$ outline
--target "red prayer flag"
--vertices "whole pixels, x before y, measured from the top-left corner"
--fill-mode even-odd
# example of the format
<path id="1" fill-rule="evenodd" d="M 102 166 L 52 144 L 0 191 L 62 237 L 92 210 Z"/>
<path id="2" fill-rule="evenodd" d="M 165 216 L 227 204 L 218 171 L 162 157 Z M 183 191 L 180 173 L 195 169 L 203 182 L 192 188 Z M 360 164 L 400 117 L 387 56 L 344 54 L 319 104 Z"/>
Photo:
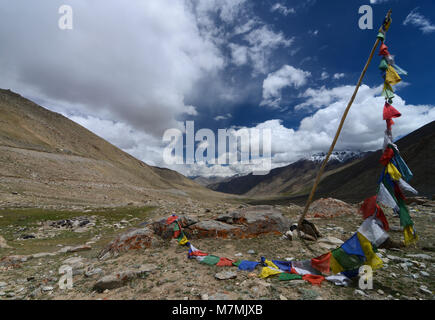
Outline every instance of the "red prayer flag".
<path id="1" fill-rule="evenodd" d="M 329 273 L 330 271 L 330 262 L 331 252 L 326 253 L 316 258 L 311 259 L 311 263 L 312 267 L 319 271 L 323 273 Z"/>
<path id="2" fill-rule="evenodd" d="M 383 56 L 387 56 L 391 54 L 388 52 L 388 48 L 383 42 L 382 45 L 381 44 L 379 55 Z"/>
<path id="3" fill-rule="evenodd" d="M 192 252 L 188 254 L 191 256 L 207 256 L 208 254 L 199 250 L 195 250 L 197 251 L 192 251 Z"/>
<path id="4" fill-rule="evenodd" d="M 365 199 L 363 203 L 360 208 L 360 212 L 363 216 L 363 219 L 367 219 L 367 218 L 375 213 L 377 205 L 376 201 L 377 197 L 376 195 L 369 198 Z"/>
<path id="5" fill-rule="evenodd" d="M 302 276 L 302 279 L 311 283 L 312 285 L 316 285 L 321 286 L 321 284 L 325 279 L 325 277 L 320 275 L 307 274 Z"/>
<path id="6" fill-rule="evenodd" d="M 219 261 L 216 265 L 219 266 L 232 266 L 234 261 L 236 260 L 232 260 L 227 258 L 223 258 L 221 257 Z"/>
<path id="7" fill-rule="evenodd" d="M 394 155 L 394 151 L 390 148 L 386 148 L 379 161 L 381 161 L 379 162 L 385 166 L 389 165 L 388 164 L 391 160 Z"/>
<path id="8" fill-rule="evenodd" d="M 166 221 L 166 225 L 167 223 L 168 225 L 172 223 L 178 219 L 178 216 L 174 215 L 173 215 L 169 217 L 168 217 Z"/>
<path id="9" fill-rule="evenodd" d="M 383 113 L 383 120 L 385 120 L 400 117 L 401 115 L 401 113 L 393 107 L 393 106 L 386 102 L 384 106 Z"/>
<path id="10" fill-rule="evenodd" d="M 377 205 L 377 213 L 376 218 L 380 220 L 381 221 L 383 225 L 383 229 L 386 231 L 390 230 L 389 229 L 389 225 L 386 217 L 384 213 L 381 208 Z"/>
<path id="11" fill-rule="evenodd" d="M 387 127 L 388 130 L 391 130 L 391 127 L 394 123 L 395 122 L 391 119 L 386 119 Z"/>

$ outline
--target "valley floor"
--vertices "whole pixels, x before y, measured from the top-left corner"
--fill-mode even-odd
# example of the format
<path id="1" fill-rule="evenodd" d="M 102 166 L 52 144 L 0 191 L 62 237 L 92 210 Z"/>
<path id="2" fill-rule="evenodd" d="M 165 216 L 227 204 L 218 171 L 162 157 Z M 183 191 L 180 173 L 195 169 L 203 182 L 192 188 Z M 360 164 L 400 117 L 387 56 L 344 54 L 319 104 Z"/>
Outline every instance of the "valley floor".
<path id="1" fill-rule="evenodd" d="M 207 266 L 187 258 L 187 249 L 173 240 L 164 241 L 157 247 L 126 252 L 116 257 L 101 261 L 96 258 L 100 250 L 118 234 L 145 221 L 168 217 L 171 213 L 192 215 L 197 218 L 214 217 L 233 208 L 237 208 L 237 204 L 225 203 L 208 203 L 193 200 L 183 204 L 168 203 L 151 207 L 128 207 L 66 211 L 39 209 L 0 209 L 0 234 L 6 241 L 2 244 L 11 248 L 0 248 L 0 258 L 13 255 L 27 256 L 27 262 L 18 261 L 12 265 L 0 264 L 0 299 L 187 299 L 191 300 L 208 299 L 314 299 L 335 300 L 358 299 L 434 299 L 435 245 L 434 226 L 435 208 L 432 201 L 429 205 L 410 205 L 410 211 L 420 238 L 418 246 L 392 250 L 379 249 L 378 253 L 384 261 L 384 268 L 374 271 L 373 290 L 359 290 L 357 281 L 346 287 L 339 287 L 325 280 L 319 288 L 301 280 L 281 281 L 276 278 L 258 279 L 259 267 L 253 272 L 242 271 L 234 267 Z M 297 260 L 311 259 L 326 252 L 325 248 L 316 243 L 295 239 L 291 241 L 278 235 L 266 235 L 251 239 L 204 239 L 192 240 L 193 245 L 203 251 L 228 258 L 257 261 L 263 256 L 270 260 L 290 258 Z M 345 241 L 355 232 L 362 221 L 359 214 L 339 216 L 333 219 L 311 219 L 318 227 L 324 237 L 332 236 Z M 103 276 L 126 270 L 140 270 L 144 268 L 150 270 L 119 288 L 101 292 L 93 291 L 93 285 Z M 59 268 L 66 264 L 73 266 L 73 289 L 59 289 Z M 387 212 L 391 227 L 390 234 L 395 241 L 402 241 L 403 235 L 399 228 L 399 220 Z M 285 216 L 296 222 L 299 211 L 296 206 L 278 206 Z M 217 281 L 215 274 L 222 271 L 234 271 L 237 278 Z M 73 226 L 63 227 L 62 220 L 70 219 Z"/>

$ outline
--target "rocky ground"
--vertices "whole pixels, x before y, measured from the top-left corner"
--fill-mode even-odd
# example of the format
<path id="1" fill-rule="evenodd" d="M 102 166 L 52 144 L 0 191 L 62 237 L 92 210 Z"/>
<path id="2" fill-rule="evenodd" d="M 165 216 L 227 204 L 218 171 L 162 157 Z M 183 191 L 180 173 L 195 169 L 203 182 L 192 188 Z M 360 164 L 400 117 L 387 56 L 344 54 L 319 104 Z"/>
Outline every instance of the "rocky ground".
<path id="1" fill-rule="evenodd" d="M 434 299 L 435 243 L 434 231 L 435 203 L 431 201 L 417 201 L 409 205 L 410 211 L 420 238 L 418 245 L 399 249 L 380 249 L 377 253 L 384 262 L 384 268 L 374 271 L 373 290 L 360 290 L 356 281 L 348 287 L 340 287 L 326 281 L 319 288 L 301 280 L 281 281 L 276 278 L 258 279 L 259 267 L 253 272 L 240 271 L 235 267 L 208 266 L 187 258 L 187 248 L 178 245 L 175 239 L 167 238 L 170 233 L 160 221 L 173 213 L 183 216 L 186 233 L 195 247 L 208 253 L 232 259 L 258 260 L 263 256 L 269 259 L 303 260 L 316 257 L 336 247 L 351 236 L 362 222 L 356 206 L 331 199 L 317 200 L 308 217 L 318 228 L 322 236 L 317 242 L 303 241 L 294 236 L 291 241 L 283 235 L 292 222 L 296 222 L 302 208 L 296 205 L 251 207 L 241 203 L 219 202 L 209 203 L 191 199 L 177 203 L 161 199 L 150 206 L 131 205 L 119 208 L 77 208 L 73 210 L 6 208 L 0 209 L 0 299 L 179 299 L 183 300 L 216 299 L 323 299 L 327 300 L 358 299 Z M 60 266 L 71 266 L 73 274 L 73 288 L 64 290 L 59 287 Z M 391 227 L 390 235 L 396 242 L 404 239 L 398 221 L 389 210 L 385 211 Z"/>

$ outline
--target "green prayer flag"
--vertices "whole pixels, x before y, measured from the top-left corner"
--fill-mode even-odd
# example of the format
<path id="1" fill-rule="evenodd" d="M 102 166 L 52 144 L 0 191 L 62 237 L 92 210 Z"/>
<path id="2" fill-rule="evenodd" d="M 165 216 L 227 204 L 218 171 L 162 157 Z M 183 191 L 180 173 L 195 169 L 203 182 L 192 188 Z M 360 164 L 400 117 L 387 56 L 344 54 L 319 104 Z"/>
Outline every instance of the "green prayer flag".
<path id="1" fill-rule="evenodd" d="M 363 263 L 363 261 L 359 256 L 355 255 L 350 255 L 345 252 L 341 247 L 339 247 L 331 252 L 333 256 L 336 260 L 343 268 L 345 271 L 348 270 L 353 270 L 359 268 Z"/>
<path id="2" fill-rule="evenodd" d="M 285 273 L 280 273 L 279 276 L 279 280 L 282 281 L 296 280 L 300 280 L 302 279 L 302 275 L 297 274 Z"/>
<path id="3" fill-rule="evenodd" d="M 379 64 L 379 69 L 383 70 L 387 70 L 388 68 L 388 64 L 386 60 L 384 59 L 382 59 L 380 65 Z"/>
<path id="4" fill-rule="evenodd" d="M 210 265 L 215 265 L 220 261 L 220 257 L 212 255 L 207 255 L 199 262 Z"/>
<path id="5" fill-rule="evenodd" d="M 404 227 L 411 225 L 411 226 L 414 224 L 410 216 L 408 209 L 403 200 L 404 199 L 399 199 L 398 203 L 399 207 L 400 211 L 399 209 L 400 224 L 403 228 Z"/>
<path id="6" fill-rule="evenodd" d="M 238 267 L 240 264 L 242 260 L 238 260 L 232 263 L 233 265 Z"/>
<path id="7" fill-rule="evenodd" d="M 379 32 L 377 36 L 377 38 L 381 39 L 383 42 L 385 39 L 385 35 L 381 32 Z"/>
<path id="8" fill-rule="evenodd" d="M 394 98 L 394 92 L 391 86 L 387 83 L 386 82 L 384 88 L 382 92 L 382 96 L 383 96 L 388 99 L 390 99 Z"/>

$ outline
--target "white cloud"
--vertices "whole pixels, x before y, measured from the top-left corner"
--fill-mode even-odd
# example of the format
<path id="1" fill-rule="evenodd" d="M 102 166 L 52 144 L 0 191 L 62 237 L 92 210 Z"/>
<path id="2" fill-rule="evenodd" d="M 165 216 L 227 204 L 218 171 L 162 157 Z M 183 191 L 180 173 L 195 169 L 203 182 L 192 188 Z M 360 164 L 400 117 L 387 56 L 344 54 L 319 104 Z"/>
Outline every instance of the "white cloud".
<path id="1" fill-rule="evenodd" d="M 252 66 L 254 70 L 254 74 L 263 73 L 263 74 L 269 72 L 269 61 L 270 57 L 274 50 L 281 46 L 285 47 L 289 47 L 293 43 L 294 39 L 287 39 L 282 32 L 274 32 L 268 25 L 264 25 L 261 27 L 253 30 L 245 35 L 243 39 L 248 43 L 247 48 L 247 53 L 250 59 Z"/>
<path id="2" fill-rule="evenodd" d="M 410 12 L 406 18 L 403 23 L 403 25 L 407 25 L 410 24 L 415 26 L 419 28 L 424 34 L 429 33 L 435 32 L 435 25 L 431 23 L 429 19 L 425 18 L 424 16 L 417 12 L 417 7 Z"/>
<path id="3" fill-rule="evenodd" d="M 273 12 L 277 11 L 282 14 L 286 16 L 289 14 L 295 13 L 295 9 L 293 8 L 288 8 L 284 5 L 280 3 L 275 3 L 271 8 L 271 12 Z"/>
<path id="4" fill-rule="evenodd" d="M 333 76 L 334 79 L 340 79 L 346 76 L 345 75 L 344 73 L 335 73 Z"/>
<path id="5" fill-rule="evenodd" d="M 85 1 L 75 1 L 72 5 L 75 21 L 73 30 L 63 31 L 57 28 L 58 15 L 56 1 L 42 2 L 29 8 L 27 3 L 16 1 L 7 1 L 9 5 L 2 5 L 3 16 L 0 22 L 0 40 L 3 48 L 0 57 L 0 87 L 13 89 L 28 97 L 29 93 L 46 102 L 47 107 L 65 105 L 69 113 L 83 113 L 91 115 L 111 114 L 111 118 L 128 123 L 155 136 L 160 136 L 165 129 L 176 126 L 176 119 L 184 114 L 194 115 L 199 112 L 198 107 L 185 103 L 186 98 L 196 90 L 196 83 L 221 71 L 225 66 L 223 54 L 215 42 L 205 36 L 199 28 L 193 11 L 188 9 L 183 0 L 131 1 L 128 6 L 116 1 L 95 0 L 91 2 Z M 230 19 L 234 12 L 227 5 L 220 11 L 223 18 Z"/>
<path id="6" fill-rule="evenodd" d="M 321 73 L 321 75 L 320 80 L 324 80 L 328 78 L 329 78 L 329 74 L 328 73 L 324 71 L 324 72 Z"/>
<path id="7" fill-rule="evenodd" d="M 267 77 L 263 82 L 263 99 L 261 103 L 262 106 L 279 107 L 281 100 L 281 92 L 283 88 L 290 87 L 299 88 L 307 83 L 307 78 L 310 77 L 311 73 L 306 71 L 301 70 L 285 64 L 282 68 L 274 72 L 270 73 Z"/>
<path id="8" fill-rule="evenodd" d="M 246 64 L 248 61 L 248 47 L 231 43 L 230 43 L 229 47 L 231 50 L 232 61 L 235 65 L 240 66 Z"/>
<path id="9" fill-rule="evenodd" d="M 225 120 L 233 117 L 232 116 L 230 113 L 228 113 L 224 115 L 221 115 L 214 117 L 214 120 L 218 121 L 223 120 Z"/>
<path id="10" fill-rule="evenodd" d="M 297 129 L 286 128 L 279 119 L 268 120 L 254 127 L 260 129 L 269 128 L 272 132 L 272 168 L 286 165 L 317 152 L 324 152 L 328 150 L 338 127 L 339 122 L 350 97 L 355 87 L 350 85 L 329 89 L 323 88 L 319 90 L 307 89 L 305 97 L 310 105 L 316 111 L 311 115 L 304 118 Z M 366 85 L 362 85 L 349 113 L 336 146 L 335 150 L 342 150 L 346 149 L 364 151 L 376 150 L 382 148 L 385 122 L 382 118 L 383 107 L 385 102 L 384 98 L 380 95 L 381 87 L 370 88 Z M 411 132 L 430 122 L 435 120 L 435 105 L 417 105 L 407 104 L 400 96 L 396 95 L 393 106 L 400 111 L 402 116 L 396 119 L 392 129 L 395 137 L 406 135 Z M 208 168 L 204 166 L 200 169 L 201 175 L 223 175 L 246 174 L 253 170 L 252 166 L 245 166 L 238 164 L 224 167 L 215 166 Z M 191 173 L 195 172 L 195 165 L 189 168 Z M 323 107 L 318 106 L 319 101 Z"/>

